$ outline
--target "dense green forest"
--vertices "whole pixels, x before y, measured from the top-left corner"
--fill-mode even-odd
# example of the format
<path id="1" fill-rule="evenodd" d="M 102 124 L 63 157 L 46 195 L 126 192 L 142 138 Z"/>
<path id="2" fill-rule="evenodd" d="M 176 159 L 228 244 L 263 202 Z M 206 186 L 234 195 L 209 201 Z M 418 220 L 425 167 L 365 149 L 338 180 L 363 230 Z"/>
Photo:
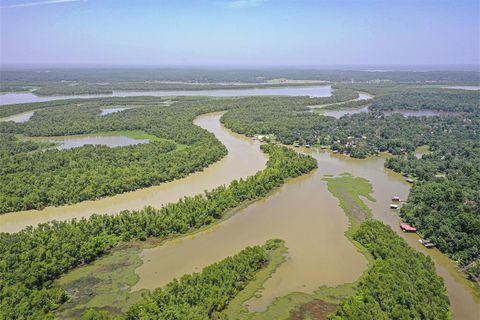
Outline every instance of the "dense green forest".
<path id="1" fill-rule="evenodd" d="M 362 224 L 352 237 L 363 246 L 373 255 L 375 261 L 373 266 L 361 279 L 354 296 L 342 303 L 334 314 L 329 317 L 333 320 L 348 319 L 362 320 L 379 319 L 429 319 L 433 320 L 446 319 L 451 319 L 448 296 L 442 280 L 435 272 L 435 267 L 431 258 L 420 253 L 413 249 L 389 227 L 381 222 L 374 220 L 368 220 Z"/>
<path id="2" fill-rule="evenodd" d="M 371 110 L 379 111 L 390 110 L 435 110 L 451 112 L 478 112 L 480 108 L 480 95 L 477 91 L 434 89 L 425 88 L 420 90 L 411 90 L 404 92 L 394 93 L 380 96 L 371 103 Z"/>
<path id="3" fill-rule="evenodd" d="M 105 116 L 100 116 L 100 109 L 104 104 L 111 105 L 114 101 L 95 100 L 77 105 L 60 105 L 37 111 L 29 122 L 17 124 L 10 122 L 0 124 L 0 134 L 2 141 L 9 141 L 0 147 L 0 212 L 5 212 L 29 209 L 39 209 L 49 205 L 60 205 L 112 195 L 145 187 L 180 178 L 202 169 L 226 155 L 227 150 L 212 134 L 196 126 L 192 122 L 197 115 L 217 110 L 204 105 L 198 107 L 193 104 L 165 106 L 161 101 L 145 107 L 140 107 Z M 141 130 L 161 139 L 145 144 L 114 148 L 103 146 L 87 146 L 66 150 L 49 149 L 42 152 L 30 152 L 38 148 L 39 143 L 16 141 L 13 134 L 23 134 L 29 136 L 46 136 L 90 133 L 116 130 Z M 147 99 L 118 100 L 124 103 L 137 103 L 150 102 Z M 177 148 L 177 143 L 187 145 L 187 148 Z"/>
<path id="4" fill-rule="evenodd" d="M 45 102 L 27 103 L 4 105 L 0 106 L 0 118 L 2 118 L 21 113 L 29 111 L 42 109 L 52 107 L 61 106 L 65 106 L 69 105 L 74 106 L 77 102 L 79 103 L 83 100 L 77 99 L 70 99 L 66 100 L 54 100 Z"/>
<path id="5" fill-rule="evenodd" d="M 480 129 L 478 111 L 461 116 L 441 117 L 417 117 L 387 116 L 375 113 L 357 115 L 336 119 L 311 113 L 307 106 L 333 103 L 351 100 L 357 95 L 354 90 L 338 89 L 332 97 L 320 98 L 294 97 L 258 97 L 213 99 L 205 98 L 182 98 L 168 108 L 162 98 L 109 98 L 86 101 L 72 105 L 64 102 L 39 111 L 25 124 L 0 123 L 1 138 L 0 157 L 2 178 L 0 202 L 4 212 L 29 208 L 40 208 L 49 204 L 64 204 L 122 192 L 170 180 L 200 169 L 224 155 L 225 151 L 215 138 L 190 122 L 196 115 L 210 111 L 230 109 L 221 119 L 224 124 L 235 131 L 249 135 L 273 133 L 279 141 L 288 144 L 319 144 L 361 158 L 384 151 L 403 156 L 389 160 L 386 165 L 393 170 L 416 177 L 420 181 L 413 187 L 409 203 L 402 212 L 407 220 L 417 226 L 422 235 L 437 242 L 440 249 L 464 266 L 477 270 L 472 276 L 478 277 L 478 270 L 473 262 L 478 258 L 480 247 L 478 199 L 479 171 L 478 133 Z M 38 143 L 16 141 L 13 134 L 18 133 L 32 136 L 78 134 L 112 130 L 143 130 L 150 134 L 191 146 L 185 150 L 176 150 L 174 142 L 158 141 L 143 145 L 115 148 L 92 146 L 63 151 L 31 152 L 40 148 Z M 107 116 L 99 116 L 101 107 L 119 104 L 139 107 Z M 434 153 L 418 160 L 411 155 L 416 148 L 427 144 Z M 374 92 L 382 98 L 391 91 L 397 96 L 404 87 L 382 86 Z M 52 172 L 61 177 L 52 180 Z M 451 101 L 458 101 L 456 93 Z M 462 92 L 469 97 L 472 93 Z"/>
<path id="6" fill-rule="evenodd" d="M 289 100 L 289 98 L 266 98 L 260 103 L 244 101 L 243 105 L 225 114 L 222 118 L 222 123 L 233 130 L 251 136 L 255 134 L 274 134 L 278 141 L 287 144 L 298 144 L 323 145 L 329 146 L 334 150 L 345 153 L 357 158 L 362 158 L 385 151 L 395 154 L 401 154 L 407 151 L 413 151 L 416 147 L 428 144 L 441 144 L 443 139 L 448 137 L 447 133 L 452 131 L 458 132 L 457 137 L 463 137 L 467 139 L 476 139 L 476 134 L 479 124 L 477 114 L 469 114 L 469 121 L 464 121 L 464 117 L 459 116 L 446 118 L 432 117 L 404 117 L 400 115 L 389 116 L 379 113 L 364 113 L 338 119 L 311 112 L 307 105 L 311 105 L 315 101 L 301 100 Z"/>
<path id="7" fill-rule="evenodd" d="M 456 137 L 451 133 L 450 137 L 431 147 L 432 153 L 425 155 L 420 159 L 410 156 L 406 156 L 390 159 L 386 162 L 386 166 L 398 172 L 415 177 L 417 181 L 409 194 L 408 201 L 401 209 L 401 213 L 404 219 L 418 228 L 421 235 L 425 238 L 433 240 L 441 251 L 446 253 L 462 266 L 467 268 L 473 279 L 478 280 L 480 276 L 480 270 L 474 267 L 480 265 L 480 139 L 467 140 Z"/>
<path id="8" fill-rule="evenodd" d="M 480 110 L 471 105 L 473 95 L 469 92 L 445 90 L 443 96 L 427 95 L 423 101 L 417 92 L 438 90 L 409 85 L 356 85 L 338 88 L 332 97 L 318 98 L 299 97 L 189 98 L 107 98 L 48 104 L 29 104 L 22 107 L 28 110 L 41 109 L 26 123 L 0 122 L 0 203 L 5 208 L 41 207 L 55 202 L 66 203 L 122 192 L 176 178 L 202 168 L 222 157 L 227 152 L 214 136 L 191 123 L 198 114 L 228 109 L 221 121 L 234 131 L 252 136 L 256 134 L 273 134 L 277 141 L 291 145 L 295 143 L 328 146 L 334 150 L 360 159 L 384 151 L 397 155 L 386 161 L 386 166 L 415 180 L 408 200 L 401 210 L 404 219 L 415 226 L 422 237 L 432 239 L 442 251 L 468 270 L 472 278 L 478 280 L 480 273 L 480 189 Z M 91 262 L 121 241 L 182 234 L 220 219 L 224 212 L 246 201 L 264 196 L 286 179 L 312 170 L 317 165 L 313 159 L 296 155 L 293 151 L 267 145 L 262 148 L 270 155 L 267 169 L 245 180 L 235 181 L 227 188 L 220 187 L 202 196 L 190 198 L 158 210 L 149 208 L 136 212 L 123 212 L 117 216 L 94 215 L 90 219 L 70 222 L 54 222 L 13 234 L 0 234 L 0 264 L 1 318 L 29 318 L 48 313 L 68 298 L 62 290 L 50 287 L 53 280 L 79 264 Z M 359 295 L 342 305 L 337 315 L 349 319 L 353 311 L 386 318 L 397 313 L 399 309 L 388 309 L 386 305 L 396 305 L 390 300 L 377 301 L 377 290 L 390 293 L 385 298 L 396 300 L 400 306 L 406 302 L 390 290 L 413 290 L 407 283 L 415 274 L 405 271 L 401 276 L 398 287 L 391 279 L 396 279 L 399 270 L 406 268 L 407 253 L 394 259 L 394 255 L 407 248 L 379 226 L 371 224 L 367 229 L 378 230 L 378 241 L 364 229 L 356 239 L 379 258 L 360 286 Z M 92 133 L 113 130 L 140 130 L 160 138 L 144 145 L 115 148 L 89 146 L 65 151 L 51 150 L 44 151 L 45 144 L 18 140 L 16 135 L 35 136 L 48 136 Z M 394 104 L 393 109 L 432 109 L 462 112 L 448 117 L 404 117 L 398 114 L 390 116 L 377 111 L 334 119 L 310 111 L 309 106 L 337 103 L 347 104 L 358 96 L 356 89 L 376 95 L 371 107 Z M 429 260 L 413 252 L 415 270 L 421 266 L 428 273 L 416 271 L 420 276 L 419 292 L 435 295 L 435 301 L 427 307 L 422 299 L 408 311 L 425 318 L 449 318 L 443 286 L 439 285 Z M 128 106 L 132 109 L 100 117 L 100 108 L 109 106 Z M 417 159 L 414 155 L 415 148 L 427 145 L 432 153 Z M 405 95 L 407 107 L 395 103 Z M 379 277 L 379 271 L 392 276 L 386 279 Z M 179 143 L 188 148 L 178 148 Z"/>
<path id="9" fill-rule="evenodd" d="M 186 233 L 212 223 L 221 218 L 229 210 L 245 202 L 263 197 L 275 188 L 281 185 L 286 179 L 304 174 L 314 169 L 317 164 L 313 158 L 298 154 L 287 148 L 264 144 L 261 149 L 269 155 L 266 169 L 245 179 L 235 180 L 227 187 L 221 186 L 202 195 L 187 197 L 176 203 L 167 205 L 159 209 L 148 207 L 140 211 L 124 211 L 116 215 L 94 215 L 87 219 L 74 220 L 66 222 L 51 222 L 42 224 L 35 228 L 29 227 L 17 233 L 0 233 L 0 319 L 29 319 L 39 317 L 55 309 L 68 298 L 64 290 L 50 286 L 53 280 L 77 266 L 85 263 L 89 263 L 108 251 L 119 242 L 137 239 L 144 240 L 149 237 L 164 238 Z"/>

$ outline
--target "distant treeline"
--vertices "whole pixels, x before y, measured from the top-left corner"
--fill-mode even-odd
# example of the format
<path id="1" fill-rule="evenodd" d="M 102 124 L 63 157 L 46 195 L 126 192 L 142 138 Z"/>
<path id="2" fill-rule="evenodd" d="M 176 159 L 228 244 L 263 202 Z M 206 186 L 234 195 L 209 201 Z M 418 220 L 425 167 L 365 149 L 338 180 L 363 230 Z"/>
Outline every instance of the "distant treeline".
<path id="1" fill-rule="evenodd" d="M 94 215 L 89 218 L 64 222 L 51 222 L 42 224 L 35 228 L 29 227 L 17 233 L 0 233 L 0 319 L 35 319 L 42 318 L 68 299 L 66 292 L 62 289 L 52 287 L 52 281 L 76 266 L 94 261 L 121 241 L 144 240 L 150 237 L 165 238 L 183 234 L 218 221 L 229 210 L 249 201 L 264 197 L 270 192 L 284 183 L 286 179 L 302 175 L 316 168 L 317 162 L 311 157 L 298 154 L 288 148 L 262 144 L 262 150 L 269 155 L 266 169 L 247 178 L 233 181 L 228 187 L 221 186 L 204 194 L 185 198 L 176 203 L 167 205 L 159 209 L 148 207 L 139 211 L 123 211 L 116 215 Z M 140 311 L 141 307 L 131 312 Z M 222 300 L 220 306 L 226 302 Z"/>
<path id="2" fill-rule="evenodd" d="M 390 110 L 434 110 L 452 112 L 467 112 L 472 113 L 479 112 L 480 108 L 480 91 L 469 91 L 451 90 L 439 89 L 433 90 L 425 89 L 412 92 L 405 92 L 381 96 L 376 99 L 374 99 L 371 105 L 371 110 L 379 111 Z"/>
<path id="3" fill-rule="evenodd" d="M 276 79 L 303 80 L 316 80 L 337 82 L 366 81 L 372 81 L 383 82 L 387 81 L 400 82 L 480 82 L 480 74 L 476 71 L 427 71 L 423 72 L 405 71 L 382 71 L 318 69 L 313 68 L 307 69 L 265 68 L 249 69 L 204 69 L 146 68 L 33 68 L 31 69 L 5 69 L 0 71 L 0 77 L 2 81 L 0 89 L 4 91 L 11 90 L 15 91 L 35 87 L 45 87 L 59 85 L 72 85 L 77 82 L 102 85 L 125 82 L 134 82 L 143 83 L 156 81 L 171 82 L 202 83 L 261 83 Z"/>

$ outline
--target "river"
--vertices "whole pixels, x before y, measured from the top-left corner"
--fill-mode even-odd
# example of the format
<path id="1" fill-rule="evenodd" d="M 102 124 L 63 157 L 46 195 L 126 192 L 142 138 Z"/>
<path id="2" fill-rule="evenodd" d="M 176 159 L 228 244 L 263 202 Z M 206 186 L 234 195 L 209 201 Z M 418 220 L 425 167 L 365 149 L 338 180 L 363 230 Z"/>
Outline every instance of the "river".
<path id="1" fill-rule="evenodd" d="M 195 271 L 199 271 L 206 266 L 238 252 L 247 246 L 263 244 L 268 239 L 279 238 L 284 240 L 288 249 L 288 258 L 264 285 L 262 297 L 248 301 L 249 309 L 255 311 L 264 310 L 275 298 L 294 292 L 312 292 L 321 285 L 334 286 L 355 281 L 367 269 L 367 262 L 365 258 L 344 235 L 348 227 L 348 219 L 338 205 L 338 201 L 330 195 L 322 178 L 325 171 L 321 169 L 310 174 L 291 180 L 269 197 L 240 210 L 232 217 L 216 226 L 205 231 L 168 242 L 161 246 L 144 250 L 141 256 L 144 262 L 136 271 L 139 276 L 139 281 L 132 290 L 145 288 L 150 289 L 163 286 L 174 278 Z"/>
<path id="2" fill-rule="evenodd" d="M 48 207 L 42 210 L 31 210 L 9 213 L 0 215 L 0 232 L 16 232 L 30 225 L 34 225 L 53 220 L 66 220 L 74 218 L 88 217 L 94 213 L 114 214 L 126 209 L 138 210 L 147 205 L 155 207 L 160 207 L 164 204 L 176 201 L 185 196 L 192 196 L 230 182 L 235 179 L 244 178 L 257 172 L 265 167 L 267 159 L 260 149 L 260 143 L 226 129 L 220 124 L 219 119 L 222 113 L 216 113 L 198 117 L 193 123 L 215 134 L 218 139 L 226 146 L 229 151 L 228 155 L 220 161 L 213 164 L 202 171 L 194 173 L 184 178 L 159 185 L 93 201 L 87 201 L 71 205 L 56 207 Z"/>
<path id="3" fill-rule="evenodd" d="M 448 291 L 455 319 L 477 319 L 479 304 L 473 298 L 473 291 L 451 261 L 435 249 L 429 251 L 419 244 L 417 235 L 402 233 L 399 229 L 399 218 L 396 211 L 389 209 L 392 196 L 399 196 L 404 200 L 408 195 L 409 185 L 402 176 L 384 168 L 385 155 L 369 159 L 359 160 L 321 150 L 303 149 L 302 152 L 308 153 L 317 159 L 320 168 L 313 173 L 290 181 L 271 196 L 240 210 L 231 218 L 208 230 L 192 235 L 170 241 L 161 246 L 144 250 L 141 256 L 144 262 L 136 271 L 140 280 L 132 290 L 151 289 L 164 285 L 173 279 L 187 273 L 198 271 L 203 267 L 241 250 L 245 246 L 263 243 L 266 239 L 278 237 L 285 240 L 288 251 L 288 258 L 266 282 L 261 297 L 254 298 L 246 303 L 251 311 L 262 311 L 276 298 L 292 292 L 312 292 L 321 285 L 334 286 L 356 280 L 366 268 L 366 261 L 348 241 L 343 234 L 347 227 L 347 218 L 327 189 L 326 184 L 322 179 L 325 175 L 336 175 L 345 172 L 368 179 L 373 184 L 375 202 L 365 201 L 372 211 L 374 217 L 388 224 L 413 247 L 433 258 L 439 274 L 444 278 Z"/>
<path id="4" fill-rule="evenodd" d="M 271 95 L 300 96 L 323 97 L 330 96 L 332 91 L 331 86 L 327 85 L 317 86 L 310 86 L 300 87 L 296 86 L 279 88 L 262 88 L 240 89 L 204 90 L 180 90 L 170 91 L 166 90 L 158 91 L 114 91 L 110 94 L 97 94 L 75 95 L 39 96 L 36 95 L 31 92 L 23 93 L 10 93 L 0 94 L 0 105 L 50 101 L 53 100 L 87 98 L 110 97 L 152 96 L 248 96 Z"/>
<path id="5" fill-rule="evenodd" d="M 386 155 L 360 160 L 315 149 L 300 149 L 318 159 L 319 168 L 312 173 L 289 181 L 270 196 L 241 209 L 230 218 L 205 231 L 168 242 L 161 246 L 145 250 L 140 254 L 144 262 L 136 271 L 140 279 L 132 290 L 161 286 L 176 277 L 199 270 L 203 267 L 239 251 L 248 245 L 261 244 L 267 239 L 278 238 L 284 239 L 288 248 L 288 258 L 266 282 L 261 297 L 256 297 L 248 301 L 249 309 L 255 311 L 263 310 L 276 298 L 294 291 L 311 292 L 321 285 L 333 286 L 354 281 L 366 270 L 366 260 L 344 235 L 348 222 L 336 199 L 328 192 L 326 184 L 322 179 L 327 174 L 337 175 L 346 172 L 368 179 L 373 185 L 375 202 L 366 202 L 372 209 L 374 217 L 387 223 L 414 248 L 432 256 L 439 274 L 445 279 L 455 319 L 478 319 L 479 302 L 474 300 L 473 293 L 467 282 L 456 270 L 455 265 L 435 249 L 427 250 L 418 243 L 418 235 L 400 233 L 398 226 L 399 220 L 397 212 L 388 208 L 392 196 L 408 197 L 409 186 L 402 177 L 383 167 Z M 228 156 L 200 172 L 192 174 L 185 178 L 153 187 L 98 200 L 61 207 L 50 207 L 40 211 L 33 210 L 0 215 L 0 231 L 15 232 L 27 226 L 55 219 L 61 220 L 90 216 L 93 212 L 113 214 L 125 209 L 140 209 L 146 205 L 158 207 L 165 203 L 176 201 L 183 196 L 196 194 L 229 182 L 234 179 L 251 175 L 264 168 L 267 159 L 260 150 L 258 142 L 234 133 L 222 127 L 219 121 L 221 112 L 198 117 L 194 123 L 213 133 L 229 150 Z"/>

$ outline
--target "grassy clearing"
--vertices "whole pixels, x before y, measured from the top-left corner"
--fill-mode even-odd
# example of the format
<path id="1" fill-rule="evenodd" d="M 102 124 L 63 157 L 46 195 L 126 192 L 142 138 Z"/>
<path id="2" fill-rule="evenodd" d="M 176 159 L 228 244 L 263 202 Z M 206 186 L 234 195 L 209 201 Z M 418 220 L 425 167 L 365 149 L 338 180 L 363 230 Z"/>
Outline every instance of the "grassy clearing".
<path id="1" fill-rule="evenodd" d="M 105 256 L 89 265 L 77 268 L 59 279 L 55 282 L 55 286 L 63 288 L 69 293 L 71 299 L 56 312 L 57 318 L 65 318 L 80 317 L 83 312 L 89 308 L 108 310 L 114 314 L 119 314 L 127 307 L 140 300 L 142 291 L 130 292 L 130 288 L 138 281 L 138 277 L 135 273 L 135 269 L 141 265 L 142 261 L 139 255 L 142 244 L 129 243 L 131 244 L 120 246 L 111 254 Z"/>
<path id="2" fill-rule="evenodd" d="M 370 195 L 373 193 L 373 187 L 367 179 L 353 176 L 349 173 L 344 173 L 336 177 L 324 176 L 323 180 L 327 182 L 327 187 L 330 193 L 339 200 L 339 204 L 349 219 L 349 227 L 345 233 L 345 235 L 367 259 L 369 267 L 371 267 L 374 261 L 373 257 L 368 250 L 359 243 L 353 239 L 353 235 L 358 229 L 361 223 L 372 216 L 371 210 L 362 199 L 363 198 L 373 202 L 377 201 Z"/>
<path id="3" fill-rule="evenodd" d="M 428 145 L 423 145 L 425 146 L 421 146 L 417 148 L 416 147 L 415 153 L 419 155 L 426 155 L 432 153 L 431 150 L 430 150 Z"/>
<path id="4" fill-rule="evenodd" d="M 359 224 L 371 216 L 371 210 L 364 202 L 362 198 L 368 199 L 370 201 L 376 201 L 371 195 L 373 188 L 369 181 L 360 177 L 354 177 L 348 173 L 344 173 L 336 177 L 324 177 L 323 180 L 327 182 L 328 190 L 339 200 L 339 204 L 349 219 L 351 225 L 347 232 L 347 235 L 351 234 L 358 228 Z"/>
<path id="5" fill-rule="evenodd" d="M 289 319 L 293 311 L 302 306 L 316 300 L 320 300 L 328 303 L 337 305 L 344 299 L 354 294 L 355 290 L 355 283 L 351 283 L 338 286 L 333 288 L 327 287 L 321 287 L 312 294 L 303 293 L 297 292 L 278 298 L 268 307 L 266 311 L 257 313 L 249 313 L 245 310 L 238 314 L 228 314 L 230 319 L 247 320 L 274 320 Z"/>

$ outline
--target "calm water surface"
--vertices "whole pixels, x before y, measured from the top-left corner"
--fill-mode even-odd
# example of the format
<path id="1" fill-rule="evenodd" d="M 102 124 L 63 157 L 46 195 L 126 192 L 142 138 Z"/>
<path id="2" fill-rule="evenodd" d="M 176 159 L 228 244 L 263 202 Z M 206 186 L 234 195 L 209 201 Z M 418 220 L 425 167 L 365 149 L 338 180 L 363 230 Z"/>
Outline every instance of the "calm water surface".
<path id="1" fill-rule="evenodd" d="M 346 109 L 332 110 L 322 110 L 321 113 L 322 114 L 326 116 L 330 116 L 332 117 L 339 118 L 345 115 L 350 114 L 363 113 L 368 112 L 368 108 L 366 105 L 365 107 L 355 108 Z M 368 100 L 373 98 L 373 96 L 367 93 L 363 92 L 358 92 L 359 96 L 358 95 L 357 101 L 364 100 Z M 321 111 L 321 106 L 320 109 Z"/>
<path id="2" fill-rule="evenodd" d="M 105 145 L 111 147 L 119 147 L 138 144 L 144 144 L 150 141 L 147 139 L 135 139 L 130 137 L 122 136 L 106 136 L 103 135 L 99 136 L 69 136 L 57 137 L 53 139 L 48 139 L 48 141 L 54 143 L 59 144 L 56 148 L 60 150 L 69 149 L 80 147 L 86 145 Z"/>
<path id="3" fill-rule="evenodd" d="M 3 118 L 0 118 L 0 121 L 12 121 L 16 123 L 23 123 L 29 120 L 33 115 L 35 111 L 31 111 L 27 112 L 21 113 L 18 114 Z"/>
<path id="4" fill-rule="evenodd" d="M 343 116 L 348 115 L 360 113 L 365 113 L 369 112 L 368 107 L 361 107 L 363 108 L 348 109 L 330 110 L 326 110 L 320 113 L 323 114 L 323 115 L 333 117 L 338 119 L 339 118 Z"/>
<path id="5" fill-rule="evenodd" d="M 372 210 L 374 218 L 378 219 L 390 225 L 394 231 L 407 241 L 412 247 L 421 252 L 431 256 L 435 264 L 438 274 L 444 279 L 448 292 L 454 319 L 469 320 L 480 319 L 480 299 L 477 291 L 469 287 L 469 283 L 457 269 L 454 263 L 436 249 L 427 249 L 418 242 L 419 238 L 417 234 L 403 233 L 399 228 L 400 219 L 397 211 L 388 209 L 392 196 L 400 196 L 401 199 L 406 199 L 408 195 L 410 185 L 406 183 L 405 178 L 383 167 L 384 156 L 375 158 L 361 160 L 353 159 L 340 155 L 334 155 L 317 150 L 307 149 L 306 151 L 319 160 L 319 167 L 326 166 L 330 168 L 332 174 L 336 174 L 339 172 L 349 172 L 356 176 L 364 177 L 372 183 L 374 190 L 373 196 L 378 201 L 374 202 L 366 202 Z"/>
<path id="6" fill-rule="evenodd" d="M 332 91 L 331 86 L 309 86 L 307 87 L 295 87 L 273 88 L 236 89 L 212 90 L 187 90 L 165 91 L 115 91 L 111 94 L 77 95 L 41 96 L 37 96 L 32 93 L 12 93 L 0 94 L 0 105 L 48 101 L 62 99 L 108 97 L 150 96 L 248 96 L 271 95 L 300 96 L 325 97 L 331 95 Z"/>
<path id="7" fill-rule="evenodd" d="M 367 93 L 363 92 L 357 92 L 359 93 L 359 97 L 356 99 L 357 101 L 364 100 L 368 100 L 373 98 L 373 96 Z"/>
<path id="8" fill-rule="evenodd" d="M 101 116 L 106 115 L 114 113 L 123 111 L 128 109 L 130 108 L 124 107 L 113 107 L 109 108 L 102 108 L 101 111 Z"/>

